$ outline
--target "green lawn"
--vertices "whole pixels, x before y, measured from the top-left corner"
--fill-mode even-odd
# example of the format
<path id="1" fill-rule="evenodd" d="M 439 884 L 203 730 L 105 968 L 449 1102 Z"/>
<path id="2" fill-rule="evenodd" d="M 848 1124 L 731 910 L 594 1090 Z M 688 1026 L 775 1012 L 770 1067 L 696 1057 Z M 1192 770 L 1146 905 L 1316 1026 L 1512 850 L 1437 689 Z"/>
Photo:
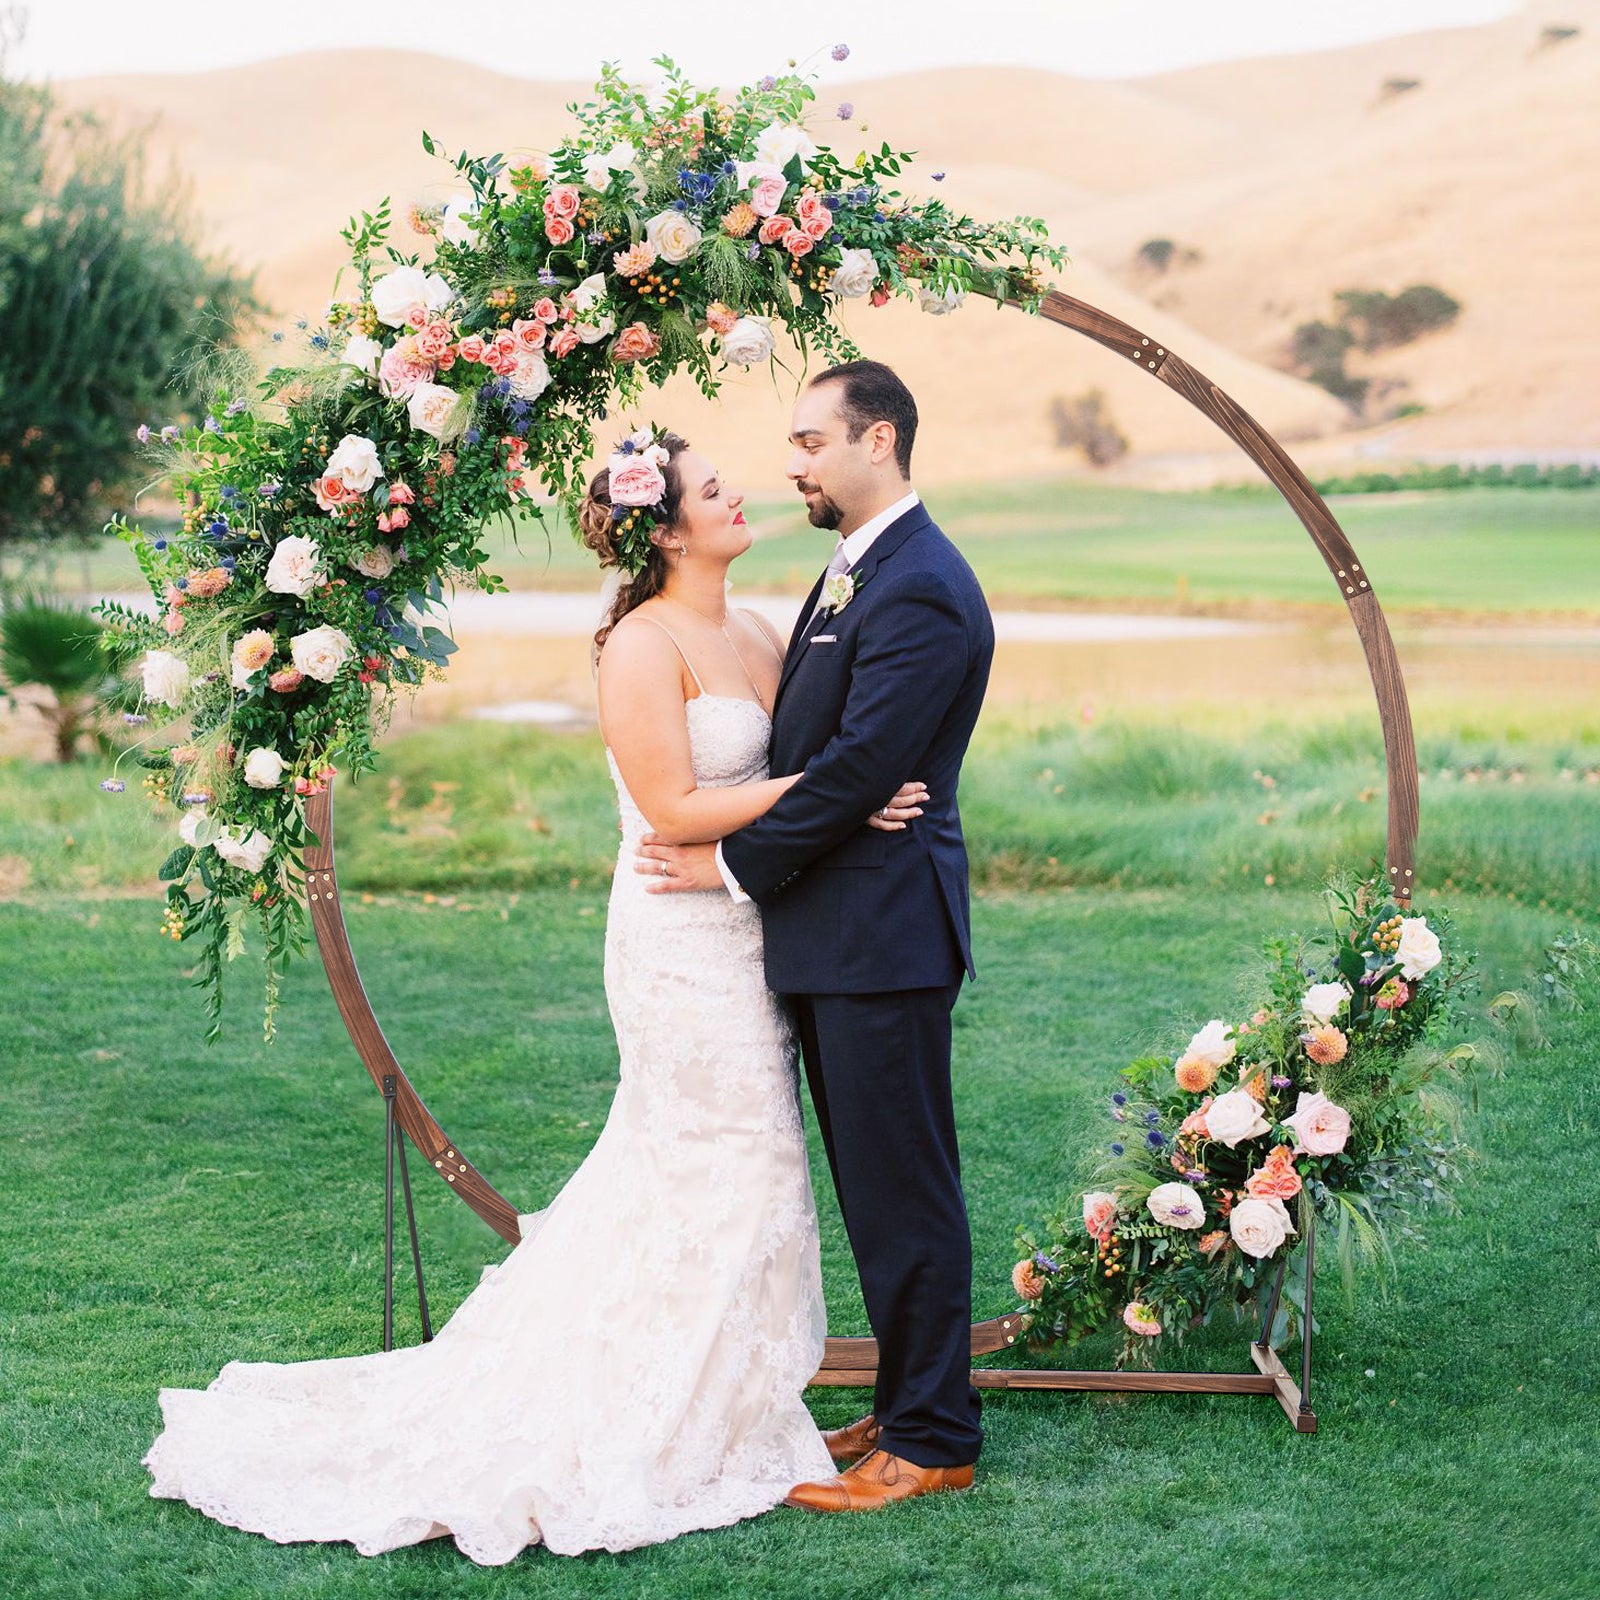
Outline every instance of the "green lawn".
<path id="1" fill-rule="evenodd" d="M 156 938 L 153 901 L 54 898 L 0 906 L 0 1108 L 9 1136 L 8 1200 L 0 1216 L 0 1551 L 8 1596 L 156 1597 L 735 1596 L 1183 1596 L 1553 1600 L 1590 1595 L 1600 1549 L 1593 1509 L 1597 1387 L 1594 1219 L 1584 1164 L 1600 1123 L 1595 1012 L 1549 1016 L 1544 1047 L 1515 1052 L 1472 1128 L 1483 1157 L 1461 1187 L 1462 1215 L 1433 1222 L 1430 1248 L 1403 1255 L 1393 1293 L 1344 1304 L 1333 1272 L 1320 1279 L 1316 1437 L 1295 1436 L 1274 1403 L 1256 1398 L 993 1395 L 985 1407 L 988 1441 L 976 1491 L 861 1520 L 774 1515 L 620 1557 L 553 1558 L 536 1550 L 505 1570 L 477 1570 L 442 1543 L 365 1561 L 344 1545 L 279 1547 L 148 1496 L 139 1458 L 156 1430 L 159 1385 L 204 1385 L 227 1358 L 297 1359 L 374 1349 L 378 1333 L 381 1114 L 314 964 L 294 970 L 278 1044 L 257 1044 L 252 992 L 237 995 L 223 1046 L 205 1051 L 182 974 L 187 953 Z M 977 1313 L 1006 1310 L 1012 1228 L 1072 1190 L 1078 1157 L 1106 1135 L 1103 1099 L 1119 1061 L 1229 1004 L 1260 935 L 1315 915 L 1312 895 L 1191 888 L 988 895 L 976 907 L 980 981 L 957 1009 L 958 1106 L 977 1247 Z M 600 984 L 603 894 L 588 880 L 577 888 L 466 895 L 447 906 L 410 894 L 345 905 L 354 944 L 388 1035 L 451 1134 L 523 1210 L 545 1203 L 596 1137 L 616 1069 Z M 1457 896 L 1461 932 L 1485 953 L 1486 989 L 1529 984 L 1562 918 L 1505 901 Z M 460 1204 L 424 1176 L 420 1218 L 435 1303 L 445 1313 L 501 1247 Z M 862 1329 L 851 1266 L 821 1164 L 826 1279 L 835 1332 Z M 1185 1359 L 1233 1369 L 1245 1364 L 1244 1330 L 1210 1329 Z M 813 1410 L 825 1426 L 855 1415 L 860 1395 L 819 1390 Z M 400 1337 L 415 1338 L 415 1307 L 401 1309 Z M 1073 1352 L 1073 1365 L 1104 1362 L 1099 1346 Z"/>
<path id="2" fill-rule="evenodd" d="M 1029 603 L 1185 602 L 1200 606 L 1254 603 L 1339 604 L 1337 588 L 1298 521 L 1272 489 L 1159 494 L 1071 480 L 937 489 L 926 495 L 930 509 L 969 556 L 992 601 Z M 1600 490 L 1479 490 L 1341 497 L 1332 505 L 1389 610 L 1600 613 Z M 748 590 L 808 588 L 826 557 L 830 536 L 807 527 L 791 498 L 773 498 L 750 507 L 761 540 L 734 568 L 735 582 Z M 584 588 L 596 584 L 594 563 L 553 518 L 549 533 L 530 518 L 514 541 L 500 530 L 491 535 L 492 567 L 515 588 Z M 60 581 L 100 591 L 136 589 L 140 581 L 126 549 L 113 543 L 62 563 Z"/>

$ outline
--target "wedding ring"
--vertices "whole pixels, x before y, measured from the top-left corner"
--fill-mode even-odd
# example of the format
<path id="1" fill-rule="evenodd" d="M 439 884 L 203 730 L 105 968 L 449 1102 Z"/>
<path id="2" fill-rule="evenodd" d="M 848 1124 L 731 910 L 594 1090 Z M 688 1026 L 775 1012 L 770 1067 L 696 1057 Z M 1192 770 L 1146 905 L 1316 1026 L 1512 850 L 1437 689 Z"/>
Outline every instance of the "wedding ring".
<path id="1" fill-rule="evenodd" d="M 668 863 L 664 860 L 658 860 L 657 869 L 659 875 L 664 876 L 668 875 L 669 870 Z"/>

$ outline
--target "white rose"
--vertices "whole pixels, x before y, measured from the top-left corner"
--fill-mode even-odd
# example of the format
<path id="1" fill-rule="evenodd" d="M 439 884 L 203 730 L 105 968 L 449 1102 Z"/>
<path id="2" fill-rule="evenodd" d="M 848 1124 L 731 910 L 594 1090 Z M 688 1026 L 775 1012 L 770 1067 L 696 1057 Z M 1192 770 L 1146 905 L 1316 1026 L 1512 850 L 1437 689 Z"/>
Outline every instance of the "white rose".
<path id="1" fill-rule="evenodd" d="M 1315 984 L 1308 989 L 1302 1000 L 1302 1009 L 1306 1018 L 1326 1026 L 1343 1007 L 1349 999 L 1350 990 L 1341 981 Z"/>
<path id="2" fill-rule="evenodd" d="M 408 415 L 413 427 L 442 441 L 460 432 L 463 428 L 467 407 L 460 403 L 465 399 L 452 388 L 432 383 L 421 383 L 408 401 Z"/>
<path id="3" fill-rule="evenodd" d="M 324 475 L 336 477 L 355 492 L 364 493 L 370 490 L 375 482 L 386 475 L 379 460 L 375 443 L 362 435 L 346 434 L 325 463 Z"/>
<path id="4" fill-rule="evenodd" d="M 596 273 L 581 281 L 572 291 L 569 298 L 574 309 L 582 316 L 591 310 L 606 295 L 606 285 L 604 273 Z"/>
<path id="5" fill-rule="evenodd" d="M 155 649 L 147 652 L 141 666 L 144 694 L 146 698 L 176 709 L 191 686 L 191 671 L 183 659 L 169 651 Z"/>
<path id="6" fill-rule="evenodd" d="M 594 153 L 586 157 L 583 163 L 583 181 L 591 188 L 604 192 L 610 184 L 613 173 L 629 172 L 636 159 L 637 152 L 632 144 L 624 141 L 613 145 L 608 151 Z"/>
<path id="7" fill-rule="evenodd" d="M 931 289 L 926 285 L 919 285 L 918 292 L 919 304 L 924 312 L 934 315 L 945 315 L 961 307 L 966 297 L 966 290 L 956 283 L 951 283 L 942 293 Z"/>
<path id="8" fill-rule="evenodd" d="M 247 754 L 243 770 L 245 783 L 259 789 L 275 788 L 280 783 L 287 764 L 275 750 L 268 747 L 258 747 Z"/>
<path id="9" fill-rule="evenodd" d="M 524 351 L 519 355 L 515 369 L 510 378 L 512 392 L 524 400 L 531 401 L 537 399 L 551 383 L 551 374 L 547 361 L 540 351 Z"/>
<path id="10" fill-rule="evenodd" d="M 324 624 L 295 636 L 291 641 L 291 655 L 295 667 L 307 676 L 324 683 L 330 682 L 353 653 L 351 641 L 345 633 L 336 627 Z"/>
<path id="11" fill-rule="evenodd" d="M 1259 1259 L 1273 1254 L 1295 1230 L 1282 1200 L 1274 1197 L 1264 1199 L 1252 1197 L 1240 1201 L 1231 1209 L 1229 1227 L 1233 1240 L 1245 1254 Z"/>
<path id="12" fill-rule="evenodd" d="M 701 241 L 701 231 L 687 215 L 674 209 L 668 209 L 650 217 L 645 226 L 645 239 L 654 247 L 660 259 L 671 264 L 681 263 L 694 253 Z"/>
<path id="13" fill-rule="evenodd" d="M 1147 1206 L 1156 1223 L 1187 1229 L 1198 1229 L 1204 1225 L 1204 1204 L 1197 1192 L 1189 1185 L 1179 1182 L 1169 1182 L 1158 1186 L 1148 1195 Z"/>
<path id="14" fill-rule="evenodd" d="M 230 826 L 218 829 L 214 847 L 227 863 L 252 873 L 260 872 L 273 847 L 273 840 L 258 829 L 252 830 L 248 836 L 241 838 L 238 831 Z"/>
<path id="15" fill-rule="evenodd" d="M 1194 1035 L 1185 1050 L 1184 1055 L 1219 1069 L 1233 1060 L 1237 1050 L 1236 1041 L 1225 1036 L 1232 1031 L 1230 1024 L 1220 1019 L 1213 1019 Z"/>
<path id="16" fill-rule="evenodd" d="M 363 576 L 375 579 L 385 578 L 392 573 L 395 563 L 393 554 L 387 546 L 377 545 L 364 549 L 349 562 L 350 566 Z"/>
<path id="17" fill-rule="evenodd" d="M 443 210 L 443 219 L 439 236 L 442 241 L 455 245 L 474 245 L 478 239 L 474 225 L 477 215 L 476 204 L 468 197 L 454 197 L 445 203 Z"/>
<path id="18" fill-rule="evenodd" d="M 191 846 L 199 847 L 198 831 L 206 818 L 205 808 L 197 806 L 186 810 L 178 826 L 178 833 L 182 841 Z"/>
<path id="19" fill-rule="evenodd" d="M 454 292 L 446 280 L 436 273 L 425 273 L 415 266 L 401 266 L 375 281 L 371 286 L 369 298 L 380 320 L 390 327 L 402 327 L 410 309 L 419 302 L 431 310 L 442 310 L 454 297 Z"/>
<path id="20" fill-rule="evenodd" d="M 1402 918 L 1399 943 L 1395 955 L 1401 964 L 1402 976 L 1408 980 L 1419 979 L 1439 965 L 1442 955 L 1440 942 L 1436 934 L 1428 928 L 1425 917 Z"/>
<path id="21" fill-rule="evenodd" d="M 739 318 L 720 341 L 721 352 L 725 359 L 737 365 L 748 367 L 771 357 L 775 348 L 775 341 L 768 318 L 756 316 L 745 316 Z"/>
<path id="22" fill-rule="evenodd" d="M 1211 1139 L 1232 1148 L 1245 1139 L 1254 1138 L 1270 1131 L 1270 1124 L 1263 1116 L 1260 1107 L 1248 1090 L 1232 1090 L 1216 1098 L 1205 1111 L 1205 1123 Z"/>
<path id="23" fill-rule="evenodd" d="M 781 169 L 798 154 L 803 168 L 818 154 L 818 148 L 802 127 L 775 121 L 760 132 L 755 142 L 755 157 L 757 161 L 769 163 Z"/>
<path id="24" fill-rule="evenodd" d="M 267 588 L 274 592 L 303 597 L 323 581 L 320 546 L 308 536 L 290 535 L 279 541 L 268 564 L 264 581 Z"/>
<path id="25" fill-rule="evenodd" d="M 829 288 L 842 298 L 854 298 L 868 295 L 878 276 L 877 262 L 871 250 L 859 248 L 846 248 L 841 253 L 841 261 L 829 281 Z"/>
<path id="26" fill-rule="evenodd" d="M 230 681 L 233 688 L 243 690 L 248 690 L 252 688 L 252 682 L 258 669 L 250 669 L 236 659 L 231 661 L 230 672 Z"/>
<path id="27" fill-rule="evenodd" d="M 590 321 L 581 320 L 573 324 L 581 343 L 593 344 L 609 337 L 615 330 L 615 320 L 613 315 L 608 312 L 602 314 L 598 319 Z"/>
<path id="28" fill-rule="evenodd" d="M 362 374 L 371 376 L 376 374 L 384 349 L 380 342 L 362 334 L 355 334 L 348 340 L 341 357 L 342 364 L 356 368 Z"/>

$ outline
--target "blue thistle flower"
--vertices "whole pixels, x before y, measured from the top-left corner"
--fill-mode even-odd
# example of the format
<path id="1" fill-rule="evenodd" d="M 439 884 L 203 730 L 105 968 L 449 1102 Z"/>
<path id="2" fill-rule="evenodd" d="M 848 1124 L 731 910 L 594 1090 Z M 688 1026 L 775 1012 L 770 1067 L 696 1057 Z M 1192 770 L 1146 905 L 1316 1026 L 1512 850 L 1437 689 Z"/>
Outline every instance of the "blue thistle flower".
<path id="1" fill-rule="evenodd" d="M 823 203 L 830 212 L 835 212 L 840 208 L 841 200 L 837 195 L 829 194 L 823 197 Z"/>
<path id="2" fill-rule="evenodd" d="M 752 261 L 759 259 L 761 247 L 758 242 L 753 241 L 747 248 L 746 252 L 747 260 Z"/>
<path id="3" fill-rule="evenodd" d="M 1165 1135 L 1153 1129 L 1145 1135 L 1145 1142 L 1151 1150 L 1158 1151 L 1165 1147 L 1166 1141 Z"/>
<path id="4" fill-rule="evenodd" d="M 1143 1119 L 1146 1125 L 1153 1127 L 1159 1124 L 1160 1118 L 1160 1113 L 1155 1110 L 1150 1110 L 1145 1113 Z"/>
<path id="5" fill-rule="evenodd" d="M 364 597 L 368 603 L 375 606 L 382 600 L 382 591 L 376 588 L 369 588 L 364 591 Z"/>
<path id="6" fill-rule="evenodd" d="M 946 173 L 942 170 L 931 174 L 932 181 L 937 182 L 941 182 L 946 178 Z"/>
<path id="7" fill-rule="evenodd" d="M 684 213 L 687 211 L 689 204 L 688 200 L 680 198 L 672 202 L 672 208 L 680 213 Z"/>
<path id="8" fill-rule="evenodd" d="M 616 504 L 611 507 L 611 520 L 614 522 L 621 521 L 626 514 L 626 508 L 619 504 Z"/>
<path id="9" fill-rule="evenodd" d="M 1127 1102 L 1127 1096 L 1125 1092 L 1117 1091 L 1112 1094 L 1111 1098 L 1112 1104 L 1119 1106 L 1124 1106 Z"/>
<path id="10" fill-rule="evenodd" d="M 319 332 L 311 337 L 309 342 L 312 347 L 319 350 L 326 350 L 329 346 L 329 340 L 327 336 Z"/>
<path id="11" fill-rule="evenodd" d="M 296 329 L 303 331 L 308 327 L 308 321 L 304 317 L 296 320 L 295 325 Z"/>
<path id="12" fill-rule="evenodd" d="M 1111 1155 L 1121 1157 L 1125 1152 L 1125 1146 L 1119 1142 L 1113 1142 L 1109 1147 Z"/>
<path id="13" fill-rule="evenodd" d="M 478 443 L 481 437 L 481 432 L 476 426 L 467 429 L 464 435 L 465 443 L 469 445 L 474 445 Z"/>
<path id="14" fill-rule="evenodd" d="M 174 587 L 181 591 L 187 589 L 189 581 L 187 577 L 180 577 L 175 580 Z"/>
<path id="15" fill-rule="evenodd" d="M 153 548 L 157 551 L 163 551 L 168 548 L 168 541 L 162 537 L 153 541 Z"/>
<path id="16" fill-rule="evenodd" d="M 732 159 L 725 160 L 721 165 L 720 171 L 726 176 L 732 176 L 736 174 L 737 169 L 737 165 Z"/>
<path id="17" fill-rule="evenodd" d="M 271 336 L 273 343 L 278 343 L 283 341 L 284 335 L 281 331 L 274 331 Z"/>
<path id="18" fill-rule="evenodd" d="M 623 440 L 619 447 L 619 453 L 630 455 L 636 451 L 636 445 L 631 437 Z"/>
<path id="19" fill-rule="evenodd" d="M 237 557 L 230 555 L 226 555 L 221 557 L 218 564 L 224 569 L 231 572 L 235 570 L 237 566 Z"/>

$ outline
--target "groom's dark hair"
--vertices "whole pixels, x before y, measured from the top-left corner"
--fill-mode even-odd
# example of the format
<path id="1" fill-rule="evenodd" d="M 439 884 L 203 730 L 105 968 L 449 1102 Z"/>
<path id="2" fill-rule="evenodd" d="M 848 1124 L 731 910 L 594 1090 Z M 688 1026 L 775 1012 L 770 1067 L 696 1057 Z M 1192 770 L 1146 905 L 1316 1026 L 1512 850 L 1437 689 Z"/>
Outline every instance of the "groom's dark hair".
<path id="1" fill-rule="evenodd" d="M 868 428 L 881 421 L 887 421 L 895 428 L 895 457 L 903 478 L 909 479 L 911 455 L 919 419 L 915 399 L 901 378 L 886 364 L 871 360 L 857 360 L 832 366 L 815 376 L 811 385 L 837 381 L 844 389 L 840 409 L 846 423 L 848 440 L 856 442 Z"/>

